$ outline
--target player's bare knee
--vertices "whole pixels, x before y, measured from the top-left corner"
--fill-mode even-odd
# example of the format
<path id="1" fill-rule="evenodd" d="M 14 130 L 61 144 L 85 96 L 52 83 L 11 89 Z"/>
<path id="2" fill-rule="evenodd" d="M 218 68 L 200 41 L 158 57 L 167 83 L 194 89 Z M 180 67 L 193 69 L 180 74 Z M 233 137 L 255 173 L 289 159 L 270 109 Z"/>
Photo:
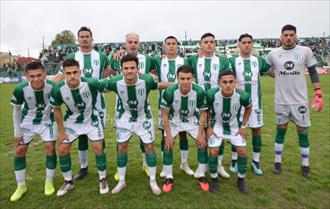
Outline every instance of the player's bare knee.
<path id="1" fill-rule="evenodd" d="M 304 127 L 296 126 L 297 131 L 300 132 L 307 132 L 308 128 Z"/>
<path id="2" fill-rule="evenodd" d="M 53 142 L 47 142 L 43 145 L 45 145 L 45 151 L 47 155 L 53 155 L 55 152 L 55 143 Z"/>
<path id="3" fill-rule="evenodd" d="M 253 128 L 252 131 L 253 136 L 260 136 L 261 134 L 261 128 Z"/>
<path id="4" fill-rule="evenodd" d="M 210 148 L 209 151 L 210 155 L 213 156 L 218 156 L 219 150 L 219 148 Z"/>
<path id="5" fill-rule="evenodd" d="M 279 125 L 277 125 L 277 128 L 286 129 L 287 129 L 288 125 L 288 122 L 287 124 Z"/>
<path id="6" fill-rule="evenodd" d="M 18 157 L 24 157 L 26 154 L 28 147 L 28 145 L 18 145 L 17 147 L 16 145 L 15 152 L 15 156 Z"/>
<path id="7" fill-rule="evenodd" d="M 92 143 L 93 149 L 95 153 L 95 154 L 100 155 L 102 154 L 103 150 L 103 141 L 96 141 L 98 142 L 94 142 Z"/>
<path id="8" fill-rule="evenodd" d="M 118 144 L 118 154 L 122 155 L 123 154 L 127 153 L 127 149 L 128 145 L 127 143 L 123 144 Z"/>
<path id="9" fill-rule="evenodd" d="M 245 157 L 247 155 L 247 151 L 246 147 L 236 147 L 236 151 L 239 157 Z"/>
<path id="10" fill-rule="evenodd" d="M 70 150 L 70 146 L 67 146 L 67 144 L 61 144 L 59 147 L 59 154 L 60 156 L 64 156 L 68 154 L 69 154 Z"/>
<path id="11" fill-rule="evenodd" d="M 149 154 L 153 152 L 153 144 L 151 143 L 149 144 L 144 144 L 145 151 L 148 155 Z"/>

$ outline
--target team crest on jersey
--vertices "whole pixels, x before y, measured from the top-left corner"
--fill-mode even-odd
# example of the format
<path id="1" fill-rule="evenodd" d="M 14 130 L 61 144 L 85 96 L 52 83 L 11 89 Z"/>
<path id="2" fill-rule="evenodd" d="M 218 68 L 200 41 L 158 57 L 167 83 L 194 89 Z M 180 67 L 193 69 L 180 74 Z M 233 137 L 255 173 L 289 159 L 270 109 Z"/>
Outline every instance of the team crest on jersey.
<path id="1" fill-rule="evenodd" d="M 144 69 L 144 65 L 145 66 L 143 62 L 139 62 L 139 69 Z"/>
<path id="2" fill-rule="evenodd" d="M 239 108 L 239 104 L 238 103 L 234 103 L 232 107 L 233 109 L 237 111 Z"/>
<path id="3" fill-rule="evenodd" d="M 84 92 L 83 91 L 82 96 L 85 98 L 89 98 L 90 96 L 90 92 L 88 91 Z"/>
<path id="4" fill-rule="evenodd" d="M 189 100 L 188 102 L 189 106 L 195 106 L 196 102 L 195 100 Z"/>
<path id="5" fill-rule="evenodd" d="M 213 64 L 213 68 L 211 69 L 215 70 L 218 70 L 219 66 L 219 64 Z"/>
<path id="6" fill-rule="evenodd" d="M 255 67 L 257 66 L 257 62 L 256 61 L 252 61 L 252 66 Z"/>
<path id="7" fill-rule="evenodd" d="M 139 96 L 143 96 L 145 91 L 143 90 L 145 89 L 138 89 L 137 93 L 138 93 Z"/>

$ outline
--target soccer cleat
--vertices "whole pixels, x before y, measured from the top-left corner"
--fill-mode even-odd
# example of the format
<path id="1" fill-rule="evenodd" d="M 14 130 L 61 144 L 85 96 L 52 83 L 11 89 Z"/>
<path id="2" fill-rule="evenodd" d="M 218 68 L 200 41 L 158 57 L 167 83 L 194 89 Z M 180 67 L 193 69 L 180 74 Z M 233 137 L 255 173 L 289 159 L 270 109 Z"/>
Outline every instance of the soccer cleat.
<path id="1" fill-rule="evenodd" d="M 174 182 L 172 178 L 168 178 L 164 181 L 166 182 L 163 184 L 163 191 L 167 193 L 170 192 L 171 192 L 172 188 L 173 188 Z"/>
<path id="2" fill-rule="evenodd" d="M 279 174 L 280 174 L 282 169 L 281 168 L 281 163 L 277 162 L 274 164 L 274 167 L 272 171 L 274 172 L 272 173 Z"/>
<path id="3" fill-rule="evenodd" d="M 113 188 L 111 192 L 112 194 L 116 194 L 120 192 L 120 191 L 126 187 L 126 183 L 124 179 L 123 181 L 119 181 L 115 187 L 116 188 Z"/>
<path id="4" fill-rule="evenodd" d="M 253 161 L 252 160 L 251 165 L 255 174 L 258 175 L 262 175 L 263 172 L 261 168 L 260 167 L 259 162 Z"/>
<path id="5" fill-rule="evenodd" d="M 181 163 L 180 165 L 180 169 L 186 173 L 186 174 L 190 176 L 194 175 L 194 171 L 191 171 L 193 170 L 189 167 L 188 163 L 184 162 L 186 163 Z"/>
<path id="6" fill-rule="evenodd" d="M 74 188 L 74 186 L 73 181 L 65 181 L 63 185 L 61 187 L 57 192 L 57 196 L 62 196 L 66 194 L 68 192 Z"/>
<path id="7" fill-rule="evenodd" d="M 145 164 L 144 163 L 142 168 L 145 172 L 147 176 L 150 176 L 149 169 L 147 165 Z"/>
<path id="8" fill-rule="evenodd" d="M 302 174 L 305 178 L 310 179 L 311 178 L 311 174 L 309 166 L 301 166 Z"/>
<path id="9" fill-rule="evenodd" d="M 152 181 L 150 181 L 150 187 L 154 195 L 158 195 L 157 196 L 161 194 L 161 190 L 157 184 L 158 183 L 154 180 Z"/>
<path id="10" fill-rule="evenodd" d="M 237 173 L 238 171 L 238 169 L 237 160 L 232 160 L 231 165 L 229 169 L 232 173 Z"/>
<path id="11" fill-rule="evenodd" d="M 208 192 L 209 190 L 209 185 L 205 178 L 206 177 L 200 177 L 198 181 L 200 187 L 203 191 Z"/>
<path id="12" fill-rule="evenodd" d="M 222 165 L 218 165 L 217 170 L 219 174 L 222 178 L 230 178 L 230 175 L 227 173 Z"/>
<path id="13" fill-rule="evenodd" d="M 164 165 L 160 173 L 160 177 L 162 178 L 166 177 L 166 172 L 165 174 Z"/>
<path id="14" fill-rule="evenodd" d="M 100 191 L 99 189 L 100 194 L 105 194 L 109 192 L 109 188 L 107 183 L 107 179 L 105 178 L 103 178 L 100 180 L 99 181 Z"/>
<path id="15" fill-rule="evenodd" d="M 237 186 L 240 192 L 243 193 L 248 193 L 248 188 L 244 180 L 244 178 L 238 178 L 237 181 Z"/>
<path id="16" fill-rule="evenodd" d="M 80 168 L 79 172 L 74 176 L 74 180 L 78 180 L 82 179 L 86 176 L 88 175 L 88 167 L 84 168 Z"/>
<path id="17" fill-rule="evenodd" d="M 202 169 L 199 165 L 198 167 L 194 173 L 194 178 L 199 179 L 200 177 L 204 177 L 205 175 L 205 171 L 202 171 Z"/>
<path id="18" fill-rule="evenodd" d="M 211 178 L 211 181 L 209 191 L 212 192 L 217 192 L 218 190 L 218 178 Z"/>
<path id="19" fill-rule="evenodd" d="M 27 188 L 25 184 L 21 185 L 18 185 L 15 191 L 10 198 L 10 201 L 13 201 L 11 202 L 19 200 L 27 191 Z"/>
<path id="20" fill-rule="evenodd" d="M 49 180 L 46 180 L 45 183 L 45 187 L 44 194 L 47 196 L 52 195 L 55 191 L 55 189 L 53 185 L 53 181 Z"/>
<path id="21" fill-rule="evenodd" d="M 115 181 L 119 181 L 120 177 L 119 178 L 119 174 L 117 170 L 116 172 L 113 178 L 114 178 Z"/>

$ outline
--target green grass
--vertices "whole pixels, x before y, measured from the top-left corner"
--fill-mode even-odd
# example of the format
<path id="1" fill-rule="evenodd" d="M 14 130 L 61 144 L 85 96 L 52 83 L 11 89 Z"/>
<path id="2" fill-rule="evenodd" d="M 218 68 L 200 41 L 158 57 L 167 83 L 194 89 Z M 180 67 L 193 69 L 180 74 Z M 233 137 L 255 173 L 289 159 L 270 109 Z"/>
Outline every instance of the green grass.
<path id="1" fill-rule="evenodd" d="M 250 191 L 247 195 L 240 194 L 236 187 L 236 177 L 232 174 L 229 180 L 220 179 L 220 191 L 215 194 L 202 192 L 199 188 L 196 180 L 183 174 L 179 169 L 179 157 L 178 142 L 175 149 L 174 168 L 175 185 L 172 192 L 168 194 L 162 193 L 160 197 L 153 196 L 149 188 L 148 180 L 141 168 L 142 163 L 141 154 L 136 137 L 132 138 L 129 147 L 129 159 L 127 169 L 127 186 L 120 194 L 114 195 L 109 194 L 103 195 L 98 194 L 98 176 L 95 164 L 95 158 L 91 149 L 89 153 L 89 175 L 85 180 L 75 182 L 75 190 L 63 197 L 59 198 L 54 195 L 46 197 L 43 193 L 45 170 L 45 158 L 43 145 L 38 136 L 31 144 L 27 156 L 27 170 L 26 183 L 29 191 L 20 201 L 12 203 L 8 200 L 16 187 L 13 166 L 13 140 L 12 109 L 9 103 L 14 84 L 0 84 L 0 207 L 5 209 L 14 208 L 36 209 L 41 208 L 125 208 L 235 208 L 239 209 L 252 208 L 330 208 L 330 135 L 329 131 L 330 125 L 329 104 L 330 82 L 329 75 L 320 76 L 324 96 L 325 108 L 322 113 L 311 112 L 312 127 L 310 132 L 312 180 L 308 181 L 300 175 L 300 155 L 297 136 L 294 124 L 290 124 L 286 137 L 283 158 L 283 170 L 281 175 L 274 175 L 271 171 L 273 164 L 274 153 L 273 149 L 275 130 L 275 120 L 273 108 L 274 81 L 269 77 L 262 78 L 264 109 L 263 148 L 261 156 L 261 164 L 264 170 L 264 175 L 260 176 L 254 175 L 249 165 L 248 168 L 247 181 Z M 107 146 L 106 150 L 108 178 L 110 190 L 117 184 L 112 178 L 116 168 L 115 131 L 113 127 L 113 121 L 109 119 L 105 133 Z M 189 160 L 191 168 L 196 169 L 197 165 L 197 155 L 194 143 L 190 139 L 189 144 Z M 106 94 L 108 118 L 113 118 L 114 112 L 114 93 Z M 157 138 L 155 144 L 157 154 L 157 177 L 162 164 L 160 153 L 160 133 L 157 129 L 156 134 Z M 73 171 L 75 174 L 79 168 L 76 142 L 72 149 Z M 60 187 L 63 181 L 58 165 L 54 181 L 56 189 Z M 224 163 L 228 170 L 231 155 L 230 146 L 226 145 Z M 153 92 L 150 96 L 154 116 L 157 116 L 156 110 L 157 92 Z M 249 138 L 248 149 L 251 153 L 251 138 Z M 312 89 L 309 83 L 310 93 L 310 99 L 313 95 Z M 160 186 L 162 185 L 162 179 L 156 177 Z M 249 154 L 249 163 L 252 158 Z M 310 78 L 306 77 L 308 84 Z"/>

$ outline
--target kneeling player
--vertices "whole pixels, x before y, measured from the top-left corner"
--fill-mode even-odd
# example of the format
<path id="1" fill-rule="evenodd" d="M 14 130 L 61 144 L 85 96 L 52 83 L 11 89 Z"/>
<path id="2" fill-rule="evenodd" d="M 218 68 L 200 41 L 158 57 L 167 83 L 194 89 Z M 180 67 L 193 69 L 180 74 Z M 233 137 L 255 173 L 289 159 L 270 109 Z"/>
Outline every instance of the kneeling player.
<path id="1" fill-rule="evenodd" d="M 50 101 L 50 95 L 55 83 L 46 79 L 46 73 L 42 64 L 37 62 L 31 62 L 26 67 L 26 77 L 29 82 L 24 82 L 18 85 L 15 89 L 12 97 L 11 102 L 14 107 L 13 114 L 15 145 L 15 160 L 14 162 L 16 179 L 18 187 L 9 200 L 14 201 L 20 199 L 27 190 L 25 184 L 26 154 L 29 144 L 35 135 L 39 134 L 41 138 L 44 142 L 46 154 L 46 170 L 45 195 L 50 195 L 54 193 L 53 179 L 55 172 L 56 162 L 55 145 L 57 129 L 51 110 Z"/>
<path id="2" fill-rule="evenodd" d="M 172 169 L 173 157 L 174 139 L 179 132 L 188 132 L 196 141 L 198 148 L 198 158 L 199 166 L 197 170 L 200 186 L 202 190 L 207 191 L 209 190 L 209 186 L 205 179 L 205 172 L 207 168 L 207 155 L 206 142 L 204 133 L 205 119 L 207 107 L 207 104 L 204 90 L 199 86 L 193 82 L 193 70 L 191 66 L 187 65 L 181 65 L 177 71 L 177 76 L 178 84 L 173 84 L 168 87 L 164 93 L 161 104 L 163 121 L 166 139 L 165 140 L 165 148 L 163 154 L 163 160 L 166 179 L 163 188 L 163 192 L 171 192 L 173 185 L 173 174 Z M 199 116 L 198 109 L 201 115 Z"/>
<path id="3" fill-rule="evenodd" d="M 57 191 L 57 196 L 62 196 L 75 187 L 72 180 L 71 161 L 70 150 L 73 141 L 82 135 L 87 135 L 90 140 L 91 140 L 93 149 L 96 156 L 96 162 L 99 175 L 99 191 L 102 195 L 109 191 L 106 178 L 106 157 L 103 148 L 103 142 L 104 138 L 102 125 L 97 113 L 95 104 L 99 90 L 99 82 L 92 78 L 88 78 L 80 77 L 81 71 L 79 68 L 79 62 L 73 59 L 68 59 L 63 62 L 64 74 L 65 80 L 57 84 L 52 91 L 52 96 L 51 105 L 53 106 L 55 118 L 59 129 L 58 143 L 59 142 L 60 167 L 65 181 L 61 188 Z M 64 118 L 64 124 L 61 110 L 61 106 L 64 102 L 67 108 Z"/>
<path id="4" fill-rule="evenodd" d="M 249 94 L 239 89 L 235 89 L 236 84 L 237 82 L 233 71 L 226 70 L 221 73 L 219 77 L 219 83 L 220 87 L 211 88 L 207 93 L 207 99 L 210 110 L 210 114 L 208 120 L 208 128 L 207 132 L 209 151 L 209 168 L 211 175 L 210 191 L 215 193 L 218 189 L 217 158 L 219 148 L 223 139 L 228 139 L 231 144 L 235 146 L 238 154 L 238 158 L 237 162 L 238 166 L 238 173 L 237 186 L 242 193 L 247 193 L 248 189 L 245 183 L 244 178 L 246 174 L 247 161 L 246 138 L 247 138 L 246 125 L 252 110 L 251 105 L 251 100 Z M 242 105 L 245 109 L 242 124 L 239 121 Z"/>

